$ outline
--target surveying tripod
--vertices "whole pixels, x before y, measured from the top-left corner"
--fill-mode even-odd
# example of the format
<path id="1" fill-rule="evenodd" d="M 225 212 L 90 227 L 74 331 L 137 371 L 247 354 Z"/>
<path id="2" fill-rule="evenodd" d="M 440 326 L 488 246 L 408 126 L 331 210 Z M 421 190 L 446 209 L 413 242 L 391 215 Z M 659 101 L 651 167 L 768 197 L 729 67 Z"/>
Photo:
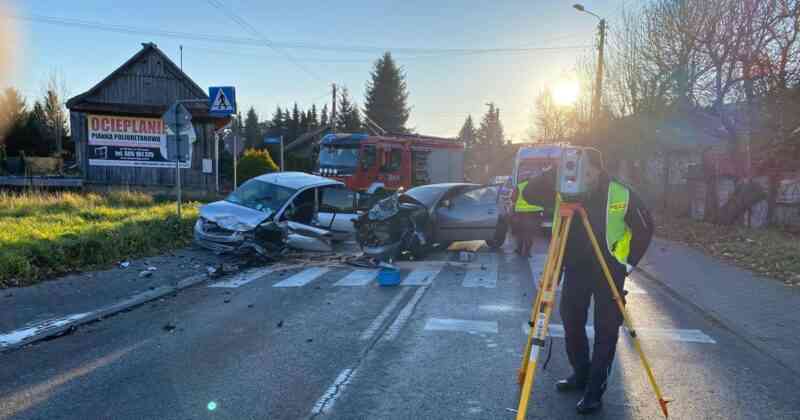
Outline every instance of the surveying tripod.
<path id="1" fill-rule="evenodd" d="M 550 319 L 555 302 L 555 293 L 561 278 L 561 270 L 567 241 L 573 216 L 577 212 L 590 239 L 595 253 L 616 303 L 623 316 L 625 326 L 643 365 L 658 402 L 665 417 L 668 418 L 667 400 L 663 397 L 648 361 L 643 351 L 630 317 L 625 308 L 621 295 L 614 282 L 584 208 L 578 203 L 560 203 L 553 229 L 554 233 L 549 244 L 547 258 L 539 284 L 539 288 L 530 317 L 530 329 L 521 366 L 518 372 L 518 380 L 522 388 L 516 419 L 521 420 L 525 419 L 536 371 L 538 355 L 545 345 Z"/>

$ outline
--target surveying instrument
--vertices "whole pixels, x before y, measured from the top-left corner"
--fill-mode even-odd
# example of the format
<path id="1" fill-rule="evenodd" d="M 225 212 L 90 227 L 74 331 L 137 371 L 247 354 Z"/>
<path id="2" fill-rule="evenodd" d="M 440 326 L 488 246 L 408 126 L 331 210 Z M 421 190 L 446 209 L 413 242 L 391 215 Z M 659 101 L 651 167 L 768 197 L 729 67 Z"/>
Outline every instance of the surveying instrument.
<path id="1" fill-rule="evenodd" d="M 558 165 L 556 190 L 557 194 L 556 204 L 557 210 L 554 217 L 553 232 L 548 249 L 548 253 L 529 321 L 530 329 L 526 344 L 521 367 L 518 372 L 518 382 L 522 387 L 516 419 L 521 420 L 525 419 L 536 371 L 538 357 L 545 344 L 551 315 L 555 304 L 555 293 L 561 280 L 562 266 L 566 245 L 573 219 L 577 213 L 590 239 L 596 257 L 601 266 L 614 300 L 622 314 L 625 327 L 644 368 L 664 416 L 668 418 L 667 401 L 663 396 L 652 371 L 650 364 L 643 351 L 630 316 L 626 310 L 621 294 L 614 281 L 590 223 L 586 211 L 580 203 L 590 191 L 591 175 L 587 170 L 589 163 L 589 153 L 599 154 L 598 150 L 576 147 L 565 147 Z"/>

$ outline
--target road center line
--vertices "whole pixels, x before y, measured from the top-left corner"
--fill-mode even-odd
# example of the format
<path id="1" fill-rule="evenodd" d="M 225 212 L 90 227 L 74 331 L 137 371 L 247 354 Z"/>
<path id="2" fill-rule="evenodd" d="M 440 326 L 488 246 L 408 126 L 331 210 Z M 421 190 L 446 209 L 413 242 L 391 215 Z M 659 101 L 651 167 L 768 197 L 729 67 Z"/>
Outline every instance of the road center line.
<path id="1" fill-rule="evenodd" d="M 350 382 L 355 373 L 355 369 L 348 369 L 343 370 L 337 377 L 333 383 L 314 405 L 311 412 L 312 416 L 319 415 L 324 413 L 332 408 L 338 398 L 342 393 L 344 389 Z"/>
<path id="2" fill-rule="evenodd" d="M 398 335 L 411 316 L 415 307 L 429 287 L 423 286 L 418 289 L 409 301 L 403 308 L 394 321 L 389 327 L 382 339 L 389 341 L 394 340 Z"/>
<path id="3" fill-rule="evenodd" d="M 423 330 L 432 331 L 455 331 L 473 333 L 498 333 L 498 326 L 497 321 L 480 321 L 474 320 L 452 319 L 429 318 Z"/>
<path id="4" fill-rule="evenodd" d="M 402 288 L 399 293 L 395 296 L 379 315 L 375 318 L 365 331 L 360 335 L 360 340 L 367 341 L 372 339 L 388 317 L 391 315 L 410 289 L 406 288 Z"/>
<path id="5" fill-rule="evenodd" d="M 324 267 L 312 267 L 304 270 L 287 278 L 286 279 L 275 284 L 271 287 L 279 288 L 290 287 L 301 287 L 313 281 L 322 275 L 328 272 L 330 268 Z"/>

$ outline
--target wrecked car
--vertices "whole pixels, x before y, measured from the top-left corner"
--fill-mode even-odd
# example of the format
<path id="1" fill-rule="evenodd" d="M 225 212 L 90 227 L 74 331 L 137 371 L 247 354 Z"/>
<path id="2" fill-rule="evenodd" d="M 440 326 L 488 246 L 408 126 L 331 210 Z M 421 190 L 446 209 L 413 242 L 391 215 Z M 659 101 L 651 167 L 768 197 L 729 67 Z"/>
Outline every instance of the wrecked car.
<path id="1" fill-rule="evenodd" d="M 223 200 L 204 205 L 199 210 L 200 215 L 194 227 L 195 242 L 202 247 L 218 252 L 241 252 L 254 251 L 261 255 L 270 256 L 288 247 L 307 251 L 331 251 L 333 241 L 346 239 L 354 235 L 354 227 L 356 195 L 341 182 L 301 172 L 282 172 L 262 175 L 245 182 Z"/>
<path id="2" fill-rule="evenodd" d="M 507 232 L 506 221 L 498 216 L 499 186 L 464 183 L 443 183 L 415 187 L 403 193 L 395 194 L 380 201 L 366 213 L 359 216 L 355 223 L 357 241 L 366 255 L 383 260 L 395 258 L 405 254 L 419 259 L 435 244 L 446 246 L 453 241 L 484 240 L 492 249 L 502 246 Z"/>

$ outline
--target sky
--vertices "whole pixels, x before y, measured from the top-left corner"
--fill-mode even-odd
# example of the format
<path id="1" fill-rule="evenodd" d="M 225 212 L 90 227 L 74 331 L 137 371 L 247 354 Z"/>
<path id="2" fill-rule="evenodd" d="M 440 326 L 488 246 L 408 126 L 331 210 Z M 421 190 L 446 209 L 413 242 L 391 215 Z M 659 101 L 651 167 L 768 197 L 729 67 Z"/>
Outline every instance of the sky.
<path id="1" fill-rule="evenodd" d="M 507 136 L 517 142 L 526 139 L 531 126 L 536 94 L 544 87 L 568 77 L 580 55 L 591 54 L 598 20 L 571 7 L 575 0 L 482 1 L 464 0 L 436 0 L 304 2 L 251 0 L 139 0 L 135 1 L 53 0 L 0 0 L 6 6 L 0 15 L 35 18 L 30 20 L 0 16 L 0 26 L 13 24 L 16 28 L 15 69 L 6 84 L 16 87 L 28 98 L 39 97 L 52 74 L 62 79 L 71 97 L 85 91 L 109 74 L 139 50 L 142 42 L 153 42 L 178 64 L 179 46 L 183 45 L 183 69 L 199 86 L 235 85 L 241 111 L 252 106 L 263 120 L 271 116 L 276 106 L 289 107 L 296 101 L 301 108 L 330 103 L 331 82 L 348 89 L 357 103 L 363 104 L 365 85 L 374 62 L 384 51 L 390 51 L 406 73 L 411 113 L 408 126 L 423 134 L 454 137 L 469 113 L 477 122 L 491 101 L 499 107 Z M 623 0 L 583 1 L 587 9 L 614 22 L 623 8 Z M 91 27 L 64 26 L 41 22 L 52 18 L 135 28 L 135 33 L 110 32 Z M 192 39 L 164 36 L 167 31 L 193 34 Z M 230 11 L 252 27 L 234 20 L 214 3 Z M 486 52 L 482 49 L 529 49 L 524 51 Z M 258 38 L 251 46 L 232 39 Z"/>

